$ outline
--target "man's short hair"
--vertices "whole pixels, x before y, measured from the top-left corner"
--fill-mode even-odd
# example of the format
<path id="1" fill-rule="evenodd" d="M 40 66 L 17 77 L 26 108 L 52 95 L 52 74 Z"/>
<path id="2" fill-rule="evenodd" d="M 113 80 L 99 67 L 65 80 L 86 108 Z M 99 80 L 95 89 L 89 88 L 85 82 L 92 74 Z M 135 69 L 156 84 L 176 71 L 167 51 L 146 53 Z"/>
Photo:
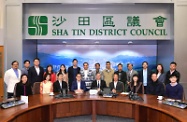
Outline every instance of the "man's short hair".
<path id="1" fill-rule="evenodd" d="M 110 61 L 107 61 L 106 64 L 108 63 L 111 64 Z"/>
<path id="2" fill-rule="evenodd" d="M 132 63 L 131 63 L 127 63 L 127 67 L 130 65 L 134 66 L 133 65 Z"/>
<path id="3" fill-rule="evenodd" d="M 98 65 L 100 66 L 100 63 L 95 63 L 95 66 Z"/>
<path id="4" fill-rule="evenodd" d="M 72 62 L 77 61 L 78 63 L 78 60 L 77 59 L 73 59 Z"/>
<path id="5" fill-rule="evenodd" d="M 120 66 L 120 64 L 123 68 L 123 64 L 120 63 L 116 66 Z"/>
<path id="6" fill-rule="evenodd" d="M 18 63 L 19 66 L 19 62 L 17 60 L 13 60 L 15 61 L 12 61 L 11 65 L 15 64 L 13 63 Z"/>
<path id="7" fill-rule="evenodd" d="M 83 65 L 84 67 L 85 64 L 89 65 L 88 62 L 84 62 Z"/>
<path id="8" fill-rule="evenodd" d="M 175 62 L 171 62 L 170 65 L 173 64 L 177 66 L 177 63 Z"/>
<path id="9" fill-rule="evenodd" d="M 40 61 L 40 59 L 38 58 L 34 58 L 33 62 L 36 60 Z"/>
<path id="10" fill-rule="evenodd" d="M 29 62 L 30 65 L 30 61 L 28 60 L 24 60 L 24 64 L 27 62 Z"/>
<path id="11" fill-rule="evenodd" d="M 142 66 L 145 62 L 148 66 L 148 62 L 147 61 L 143 61 L 142 64 Z"/>

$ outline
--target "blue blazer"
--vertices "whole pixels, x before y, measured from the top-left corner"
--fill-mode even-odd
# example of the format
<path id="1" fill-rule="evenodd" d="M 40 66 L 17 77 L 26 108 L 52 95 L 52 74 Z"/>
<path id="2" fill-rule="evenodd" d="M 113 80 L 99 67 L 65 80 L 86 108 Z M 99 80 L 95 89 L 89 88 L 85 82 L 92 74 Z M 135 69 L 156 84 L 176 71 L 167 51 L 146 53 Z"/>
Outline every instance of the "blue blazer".
<path id="1" fill-rule="evenodd" d="M 73 81 L 71 88 L 71 91 L 77 90 L 77 81 Z M 84 81 L 81 81 L 81 86 L 80 86 L 82 90 L 86 91 L 86 85 Z"/>

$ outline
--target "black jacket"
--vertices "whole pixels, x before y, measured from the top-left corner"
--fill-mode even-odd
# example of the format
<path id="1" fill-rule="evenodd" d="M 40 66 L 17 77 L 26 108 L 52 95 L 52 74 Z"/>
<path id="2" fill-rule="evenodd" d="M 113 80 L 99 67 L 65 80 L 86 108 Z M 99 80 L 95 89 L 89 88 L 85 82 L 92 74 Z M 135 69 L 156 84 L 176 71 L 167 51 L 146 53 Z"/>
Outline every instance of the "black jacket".
<path id="1" fill-rule="evenodd" d="M 39 74 L 39 76 L 37 73 L 34 66 L 33 66 L 29 68 L 28 73 L 28 79 L 32 86 L 35 82 L 42 82 L 43 80 L 44 71 L 43 67 L 39 66 L 40 71 Z"/>
<path id="2" fill-rule="evenodd" d="M 120 81 L 124 83 L 125 85 L 127 82 L 127 76 L 126 72 L 122 71 L 121 72 L 121 78 L 118 78 L 118 81 Z M 119 71 L 115 71 L 114 74 L 118 74 L 119 77 Z"/>
<path id="3" fill-rule="evenodd" d="M 116 87 L 116 91 L 119 93 L 124 91 L 124 84 L 122 82 L 118 81 Z M 109 86 L 111 90 L 111 91 L 115 88 L 114 85 L 114 81 L 110 83 Z"/>
<path id="4" fill-rule="evenodd" d="M 151 80 L 151 77 L 152 71 L 148 69 L 147 70 L 147 83 L 148 85 Z M 139 78 L 139 82 L 142 82 L 143 84 L 143 68 L 142 70 L 138 72 Z"/>
<path id="5" fill-rule="evenodd" d="M 138 82 L 136 87 L 135 85 L 134 87 L 134 82 L 131 82 L 130 85 L 130 91 L 134 92 L 135 93 L 140 93 L 144 94 L 144 87 L 142 82 Z"/>
<path id="6" fill-rule="evenodd" d="M 16 84 L 16 97 L 21 97 L 19 96 L 24 95 L 24 85 L 26 88 L 26 96 L 31 95 L 32 95 L 32 89 L 31 84 L 27 81 L 29 83 L 23 84 L 20 82 Z"/>
<path id="7" fill-rule="evenodd" d="M 54 82 L 53 85 L 53 92 L 59 92 L 63 90 L 61 89 L 68 89 L 67 88 L 67 83 L 64 81 L 62 81 L 62 88 L 60 86 L 60 84 L 58 80 Z"/>
<path id="8" fill-rule="evenodd" d="M 165 85 L 169 84 L 170 83 L 170 79 L 169 81 L 170 77 L 173 73 L 174 74 L 177 76 L 177 81 L 179 84 L 180 78 L 180 73 L 176 70 L 171 74 L 170 73 L 170 72 L 169 70 L 166 74 Z"/>
<path id="9" fill-rule="evenodd" d="M 100 88 L 102 91 L 104 87 L 105 89 L 107 86 L 106 87 L 106 82 L 104 80 L 100 80 Z M 92 82 L 91 89 L 97 88 L 97 80 L 95 80 Z"/>
<path id="10" fill-rule="evenodd" d="M 158 79 L 156 82 L 150 81 L 146 89 L 147 90 L 147 94 L 150 94 L 160 96 L 164 96 L 165 92 L 164 86 L 163 83 L 159 82 L 158 83 Z"/>
<path id="11" fill-rule="evenodd" d="M 76 77 L 74 77 L 74 71 L 73 66 L 72 66 L 68 68 L 68 78 L 69 84 L 69 88 L 71 91 L 72 82 L 75 81 L 76 81 Z M 77 67 L 77 73 L 80 73 L 80 67 Z"/>

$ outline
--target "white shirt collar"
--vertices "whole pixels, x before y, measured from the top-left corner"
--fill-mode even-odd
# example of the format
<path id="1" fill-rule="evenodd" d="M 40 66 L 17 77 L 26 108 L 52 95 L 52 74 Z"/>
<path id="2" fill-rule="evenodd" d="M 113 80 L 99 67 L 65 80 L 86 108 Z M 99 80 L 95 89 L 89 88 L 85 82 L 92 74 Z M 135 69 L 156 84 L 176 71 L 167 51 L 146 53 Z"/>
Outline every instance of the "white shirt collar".
<path id="1" fill-rule="evenodd" d="M 116 88 L 118 81 L 114 81 L 114 87 L 116 90 Z"/>
<path id="2" fill-rule="evenodd" d="M 77 83 L 77 89 L 81 89 L 81 80 L 80 83 L 78 80 Z"/>

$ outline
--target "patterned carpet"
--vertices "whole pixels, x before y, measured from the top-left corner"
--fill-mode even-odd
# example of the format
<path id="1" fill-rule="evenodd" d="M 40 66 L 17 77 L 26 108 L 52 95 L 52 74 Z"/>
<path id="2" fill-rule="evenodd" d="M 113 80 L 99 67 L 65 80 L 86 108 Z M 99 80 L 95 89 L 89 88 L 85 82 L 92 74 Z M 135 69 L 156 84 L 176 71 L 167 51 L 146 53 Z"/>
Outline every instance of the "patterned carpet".
<path id="1" fill-rule="evenodd" d="M 97 122 L 134 122 L 134 119 L 130 119 L 117 117 L 107 116 L 97 116 Z M 54 122 L 92 122 L 91 117 L 92 116 L 79 116 L 75 117 L 71 117 L 67 118 L 55 119 Z"/>

